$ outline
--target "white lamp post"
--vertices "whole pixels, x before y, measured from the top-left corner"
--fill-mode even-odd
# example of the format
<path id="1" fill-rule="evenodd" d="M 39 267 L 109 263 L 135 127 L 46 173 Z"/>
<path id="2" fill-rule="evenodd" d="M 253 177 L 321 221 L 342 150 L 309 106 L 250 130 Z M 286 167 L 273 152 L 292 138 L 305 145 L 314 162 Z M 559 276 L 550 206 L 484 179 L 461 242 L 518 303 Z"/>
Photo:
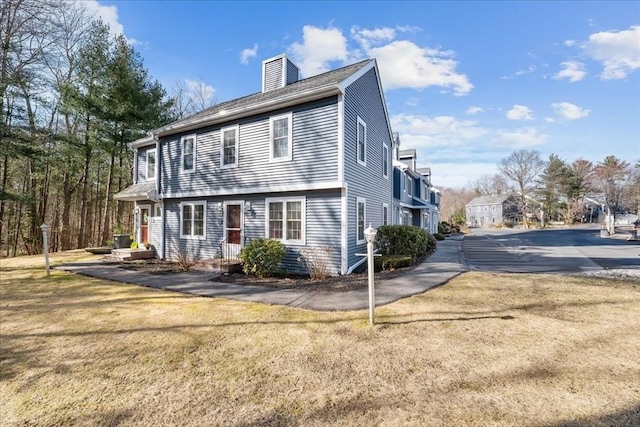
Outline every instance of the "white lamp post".
<path id="1" fill-rule="evenodd" d="M 375 293 L 374 288 L 374 263 L 373 244 L 377 231 L 376 229 L 372 228 L 370 223 L 368 228 L 364 230 L 364 233 L 367 244 L 368 270 L 368 279 L 369 301 L 369 315 L 370 325 L 373 326 L 374 324 Z"/>
<path id="2" fill-rule="evenodd" d="M 43 250 L 45 258 L 45 265 L 46 269 L 47 277 L 50 277 L 49 255 L 48 252 L 49 252 L 48 245 L 48 226 L 44 223 L 39 227 L 42 229 L 43 237 Z"/>

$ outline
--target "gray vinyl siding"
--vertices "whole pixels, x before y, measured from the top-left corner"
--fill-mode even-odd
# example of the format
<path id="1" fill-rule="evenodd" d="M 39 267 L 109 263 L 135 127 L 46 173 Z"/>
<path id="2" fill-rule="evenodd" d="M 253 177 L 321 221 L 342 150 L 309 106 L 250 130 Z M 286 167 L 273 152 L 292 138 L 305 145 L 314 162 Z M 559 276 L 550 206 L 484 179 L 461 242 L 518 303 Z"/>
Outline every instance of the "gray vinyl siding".
<path id="1" fill-rule="evenodd" d="M 348 184 L 348 265 L 350 266 L 361 259 L 356 253 L 366 252 L 366 244 L 357 245 L 356 202 L 358 197 L 366 199 L 365 226 L 371 225 L 376 228 L 382 225 L 381 205 L 386 202 L 392 210 L 392 199 L 393 181 L 392 177 L 386 178 L 382 177 L 382 161 L 383 143 L 392 148 L 392 143 L 377 78 L 375 73 L 375 69 L 371 69 L 360 78 L 347 87 L 344 96 L 344 177 Z M 357 163 L 357 117 L 361 118 L 366 124 L 367 141 L 366 154 L 366 167 Z M 388 165 L 392 163 L 391 150 L 388 150 Z"/>
<path id="2" fill-rule="evenodd" d="M 265 197 L 306 197 L 306 245 L 287 244 L 287 253 L 281 267 L 289 272 L 306 273 L 298 259 L 300 255 L 300 249 L 318 247 L 330 247 L 332 255 L 330 262 L 332 275 L 340 272 L 340 228 L 341 206 L 340 191 L 322 191 L 253 195 L 249 197 L 199 198 L 165 201 L 167 244 L 166 258 L 175 259 L 177 250 L 186 251 L 196 259 L 205 259 L 220 256 L 220 245 L 224 238 L 224 212 L 217 207 L 220 202 L 243 201 L 243 234 L 245 242 L 258 238 L 265 238 Z M 206 239 L 180 239 L 180 201 L 206 201 Z M 247 209 L 250 201 L 252 209 Z"/>
<path id="3" fill-rule="evenodd" d="M 281 57 L 273 61 L 269 62 L 265 64 L 264 77 L 264 92 L 271 90 L 283 87 L 284 85 L 282 80 L 283 60 L 285 59 Z"/>
<path id="4" fill-rule="evenodd" d="M 298 69 L 292 62 L 287 59 L 286 63 L 287 67 L 286 74 L 286 83 L 287 85 L 295 82 L 298 81 L 299 74 L 299 70 Z"/>
<path id="5" fill-rule="evenodd" d="M 181 173 L 181 152 L 180 135 L 161 140 L 162 181 L 163 185 L 161 191 L 163 195 L 188 192 L 198 192 L 213 196 L 218 192 L 244 190 L 250 191 L 258 187 L 337 181 L 338 174 L 337 147 L 337 96 L 297 106 L 293 110 L 292 161 L 269 162 L 269 117 L 289 113 L 292 110 L 282 110 L 241 121 L 230 122 L 214 128 L 207 128 L 196 132 L 196 170 L 192 173 Z M 238 168 L 220 169 L 220 128 L 239 124 Z"/>

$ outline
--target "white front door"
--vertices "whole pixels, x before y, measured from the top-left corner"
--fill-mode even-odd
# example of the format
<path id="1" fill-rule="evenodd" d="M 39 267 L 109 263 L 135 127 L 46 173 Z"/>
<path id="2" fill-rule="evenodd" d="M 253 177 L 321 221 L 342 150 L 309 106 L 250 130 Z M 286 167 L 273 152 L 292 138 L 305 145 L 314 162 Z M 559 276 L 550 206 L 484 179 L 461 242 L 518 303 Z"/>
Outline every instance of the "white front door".
<path id="1" fill-rule="evenodd" d="M 236 258 L 242 247 L 244 231 L 243 230 L 243 202 L 225 202 L 225 222 L 224 226 L 225 232 L 225 238 L 223 248 L 223 256 L 226 258 Z"/>

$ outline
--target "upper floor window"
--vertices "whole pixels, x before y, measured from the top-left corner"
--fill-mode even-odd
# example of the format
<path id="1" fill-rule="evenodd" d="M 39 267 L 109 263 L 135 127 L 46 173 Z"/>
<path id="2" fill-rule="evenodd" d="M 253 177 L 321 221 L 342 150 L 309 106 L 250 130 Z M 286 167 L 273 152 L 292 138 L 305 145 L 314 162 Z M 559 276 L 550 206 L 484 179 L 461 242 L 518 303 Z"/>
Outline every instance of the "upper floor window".
<path id="1" fill-rule="evenodd" d="M 238 163 L 239 127 L 237 126 L 221 129 L 221 168 L 237 167 Z"/>
<path id="2" fill-rule="evenodd" d="M 359 164 L 366 166 L 366 124 L 359 116 L 357 119 L 357 160 Z"/>
<path id="3" fill-rule="evenodd" d="M 180 205 L 180 218 L 181 223 L 180 236 L 182 238 L 191 238 L 204 239 L 206 235 L 206 223 L 205 212 L 206 202 L 182 202 Z"/>
<path id="4" fill-rule="evenodd" d="M 280 240 L 286 243 L 304 243 L 305 217 L 305 198 L 267 198 L 266 203 L 267 218 L 266 225 L 266 235 L 270 238 Z"/>
<path id="5" fill-rule="evenodd" d="M 270 161 L 284 161 L 292 159 L 292 112 L 284 115 L 272 117 L 270 119 Z"/>
<path id="6" fill-rule="evenodd" d="M 389 156 L 389 150 L 387 145 L 383 143 L 382 158 L 382 175 L 384 178 L 388 178 Z"/>
<path id="7" fill-rule="evenodd" d="M 365 243 L 365 237 L 364 233 L 365 229 L 365 225 L 366 199 L 358 197 L 356 201 L 356 223 L 357 237 L 356 239 L 358 244 Z"/>
<path id="8" fill-rule="evenodd" d="M 406 175 L 405 176 L 405 189 L 409 196 L 413 195 L 412 194 L 412 179 L 408 174 Z"/>
<path id="9" fill-rule="evenodd" d="M 181 171 L 186 172 L 191 172 L 195 171 L 196 153 L 196 135 L 190 135 L 182 137 L 181 142 L 182 153 L 181 162 Z"/>
<path id="10" fill-rule="evenodd" d="M 150 180 L 156 177 L 156 149 L 150 149 L 146 151 L 146 180 Z"/>

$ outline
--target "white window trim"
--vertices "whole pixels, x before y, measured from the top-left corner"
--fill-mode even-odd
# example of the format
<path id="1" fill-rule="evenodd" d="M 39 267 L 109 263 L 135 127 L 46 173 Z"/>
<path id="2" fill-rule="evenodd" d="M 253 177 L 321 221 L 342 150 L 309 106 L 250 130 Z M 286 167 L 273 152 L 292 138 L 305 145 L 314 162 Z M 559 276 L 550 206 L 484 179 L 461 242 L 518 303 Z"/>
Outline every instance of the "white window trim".
<path id="1" fill-rule="evenodd" d="M 181 158 L 180 167 L 180 173 L 191 173 L 195 172 L 196 167 L 197 155 L 197 143 L 196 134 L 192 134 L 190 135 L 186 135 L 181 138 L 180 143 L 180 160 Z M 185 154 L 184 145 L 185 141 L 189 139 L 193 139 L 193 167 L 190 169 L 184 169 L 184 158 Z"/>
<path id="2" fill-rule="evenodd" d="M 382 176 L 387 179 L 388 179 L 389 171 L 389 148 L 387 144 L 383 143 L 383 147 L 382 154 L 383 157 L 382 162 L 383 168 L 383 172 Z M 385 165 L 385 160 L 386 162 L 386 168 Z"/>
<path id="3" fill-rule="evenodd" d="M 269 120 L 269 162 L 277 162 L 292 161 L 292 139 L 293 129 L 292 112 L 284 114 L 270 117 Z M 273 125 L 274 121 L 278 120 L 284 118 L 288 119 L 289 132 L 288 133 L 288 153 L 286 157 L 274 158 L 273 133 L 274 129 Z"/>
<path id="4" fill-rule="evenodd" d="M 275 239 L 285 244 L 296 245 L 306 245 L 306 197 L 280 197 L 278 198 L 265 198 L 265 238 L 269 238 L 269 225 L 270 221 L 269 212 L 269 203 L 283 203 L 283 239 Z M 301 226 L 301 239 L 299 240 L 286 239 L 287 233 L 287 220 L 286 203 L 289 202 L 301 202 L 301 217 L 302 221 Z"/>
<path id="5" fill-rule="evenodd" d="M 194 201 L 192 202 L 181 202 L 179 205 L 180 209 L 180 213 L 179 215 L 180 219 L 179 228 L 180 238 L 182 239 L 205 240 L 207 235 L 206 229 L 207 221 L 207 201 Z M 192 235 L 183 235 L 183 207 L 188 205 L 194 207 L 199 205 L 203 205 L 203 236 Z M 193 217 L 192 220 L 192 233 L 194 229 Z M 194 213 L 196 209 L 192 209 Z"/>
<path id="6" fill-rule="evenodd" d="M 145 168 L 145 179 L 148 180 L 153 180 L 156 178 L 157 174 L 157 166 L 158 164 L 157 151 L 154 147 L 153 149 L 148 149 L 145 154 L 146 161 Z M 153 177 L 149 177 L 149 152 L 153 152 L 155 156 L 154 173 Z"/>
<path id="7" fill-rule="evenodd" d="M 361 239 L 358 238 L 358 211 L 360 203 L 364 204 L 363 210 L 364 208 L 364 227 L 366 230 L 366 200 L 365 198 L 357 197 L 356 200 L 356 204 L 355 219 L 356 225 L 355 229 L 356 233 L 356 244 L 362 244 L 366 242 L 366 240 L 364 237 Z"/>
<path id="8" fill-rule="evenodd" d="M 220 133 L 220 169 L 238 168 L 239 148 L 239 125 L 221 128 Z M 228 164 L 224 164 L 224 132 L 232 130 L 235 132 L 235 162 Z"/>
<path id="9" fill-rule="evenodd" d="M 388 225 L 389 223 L 388 218 L 388 214 L 389 208 L 387 203 L 382 203 L 382 218 L 381 225 Z M 386 216 L 385 213 L 385 209 L 386 211 Z"/>
<path id="10" fill-rule="evenodd" d="M 366 167 L 367 163 L 367 127 L 366 123 L 357 115 L 356 138 L 356 153 L 357 163 L 361 165 Z M 364 159 L 362 160 L 360 159 L 359 138 L 359 134 L 360 124 L 362 124 L 364 129 Z"/>

